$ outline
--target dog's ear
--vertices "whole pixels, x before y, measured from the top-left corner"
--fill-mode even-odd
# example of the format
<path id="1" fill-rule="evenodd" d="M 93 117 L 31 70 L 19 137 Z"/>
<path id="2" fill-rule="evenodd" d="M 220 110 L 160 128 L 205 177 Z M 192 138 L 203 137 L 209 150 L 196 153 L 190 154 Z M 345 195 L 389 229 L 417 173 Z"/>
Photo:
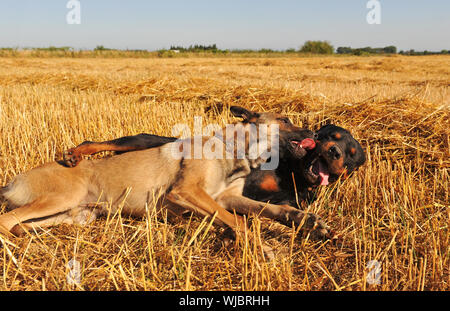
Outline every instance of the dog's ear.
<path id="1" fill-rule="evenodd" d="M 259 117 L 259 113 L 250 111 L 242 107 L 238 106 L 231 106 L 230 109 L 231 113 L 236 117 L 239 117 L 244 119 L 244 121 L 248 121 L 253 118 L 257 118 Z"/>

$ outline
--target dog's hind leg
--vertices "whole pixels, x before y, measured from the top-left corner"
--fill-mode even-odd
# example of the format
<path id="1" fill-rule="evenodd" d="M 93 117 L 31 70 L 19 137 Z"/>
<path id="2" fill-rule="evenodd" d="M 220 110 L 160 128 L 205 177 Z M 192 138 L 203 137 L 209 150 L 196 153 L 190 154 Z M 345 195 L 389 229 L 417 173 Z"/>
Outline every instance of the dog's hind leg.
<path id="1" fill-rule="evenodd" d="M 70 225 L 75 224 L 83 226 L 87 225 L 93 222 L 97 217 L 99 213 L 99 210 L 91 207 L 80 206 L 73 209 L 54 215 L 37 219 L 29 220 L 25 222 L 16 225 L 9 231 L 17 236 L 21 236 L 27 231 L 33 231 L 55 226 L 62 224 L 68 224 Z"/>
<path id="2" fill-rule="evenodd" d="M 68 166 L 73 167 L 77 165 L 81 160 L 83 155 L 90 155 L 104 151 L 114 151 L 118 153 L 122 153 L 152 148 L 157 147 L 176 140 L 176 138 L 160 136 L 142 133 L 134 136 L 127 136 L 112 140 L 101 142 L 96 142 L 86 141 L 74 148 L 66 150 L 63 154 L 64 163 Z"/>
<path id="3" fill-rule="evenodd" d="M 0 232 L 4 234 L 9 235 L 12 228 L 16 225 L 32 219 L 41 218 L 50 216 L 67 211 L 77 206 L 85 195 L 77 195 L 74 193 L 70 199 L 66 196 L 55 194 L 48 195 L 37 199 L 30 203 L 17 208 L 0 216 Z"/>

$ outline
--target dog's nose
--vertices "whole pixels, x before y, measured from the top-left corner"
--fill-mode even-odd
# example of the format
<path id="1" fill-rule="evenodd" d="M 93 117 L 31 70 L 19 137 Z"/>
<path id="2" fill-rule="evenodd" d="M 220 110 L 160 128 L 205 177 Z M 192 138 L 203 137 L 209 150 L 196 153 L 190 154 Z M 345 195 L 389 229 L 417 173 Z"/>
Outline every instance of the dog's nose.
<path id="1" fill-rule="evenodd" d="M 317 134 L 319 133 L 313 133 L 313 138 L 314 140 L 318 140 L 319 135 Z"/>
<path id="2" fill-rule="evenodd" d="M 334 160 L 339 160 L 342 155 L 341 150 L 336 146 L 331 146 L 328 151 L 329 156 Z"/>

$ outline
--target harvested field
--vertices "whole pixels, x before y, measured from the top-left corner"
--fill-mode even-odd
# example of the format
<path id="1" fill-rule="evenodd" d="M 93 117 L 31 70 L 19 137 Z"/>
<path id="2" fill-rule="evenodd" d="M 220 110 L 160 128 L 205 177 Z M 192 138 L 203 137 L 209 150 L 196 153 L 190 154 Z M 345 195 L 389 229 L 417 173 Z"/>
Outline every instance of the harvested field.
<path id="1" fill-rule="evenodd" d="M 230 124 L 234 120 L 226 110 L 214 109 L 205 112 L 205 107 L 237 104 L 249 108 L 286 113 L 295 124 L 313 129 L 330 122 L 346 128 L 362 143 L 369 160 L 352 178 L 320 191 L 319 199 L 310 206 L 302 206 L 322 216 L 338 235 L 337 243 L 315 241 L 297 236 L 295 230 L 265 219 L 253 220 L 251 233 L 267 242 L 276 252 L 276 260 L 265 262 L 257 244 L 243 243 L 231 248 L 224 248 L 220 241 L 221 229 L 209 225 L 207 220 L 194 218 L 178 223 L 171 223 L 151 213 L 145 219 L 135 219 L 114 215 L 98 220 L 86 227 L 63 225 L 19 238 L 9 239 L 0 236 L 0 290 L 450 290 L 450 206 L 449 202 L 450 132 L 450 56 L 375 56 L 369 57 L 209 58 L 52 58 L 10 57 L 0 58 L 0 187 L 5 185 L 15 175 L 49 161 L 61 158 L 61 152 L 86 140 L 105 140 L 144 132 L 168 136 L 176 123 L 193 124 L 193 116 L 202 116 L 204 123 Z M 73 258 L 81 265 L 81 278 L 78 286 L 67 282 L 68 264 Z M 368 263 L 373 260 L 380 262 L 380 284 L 371 284 Z M 5 209 L 6 203 L 0 200 L 0 213 Z"/>

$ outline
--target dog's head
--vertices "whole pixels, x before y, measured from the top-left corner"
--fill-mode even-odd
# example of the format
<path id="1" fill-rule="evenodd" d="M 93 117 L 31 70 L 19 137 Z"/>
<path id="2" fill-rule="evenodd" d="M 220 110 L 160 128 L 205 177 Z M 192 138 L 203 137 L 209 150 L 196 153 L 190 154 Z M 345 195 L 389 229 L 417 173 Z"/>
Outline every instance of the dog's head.
<path id="1" fill-rule="evenodd" d="M 287 116 L 281 114 L 270 112 L 259 112 L 251 111 L 239 106 L 231 106 L 230 109 L 231 113 L 236 117 L 242 118 L 242 122 L 244 125 L 253 124 L 257 126 L 262 125 L 271 125 L 273 124 L 278 125 L 279 133 L 279 146 L 278 150 L 280 158 L 286 158 L 301 159 L 306 155 L 307 151 L 315 148 L 314 133 L 311 131 L 294 125 Z"/>
<path id="2" fill-rule="evenodd" d="M 304 161 L 303 174 L 307 182 L 311 185 L 326 185 L 336 181 L 339 177 L 346 178 L 354 171 L 364 164 L 366 159 L 364 151 L 359 142 L 346 130 L 335 125 L 329 124 L 319 129 L 316 133 L 316 148 L 308 154 Z"/>

